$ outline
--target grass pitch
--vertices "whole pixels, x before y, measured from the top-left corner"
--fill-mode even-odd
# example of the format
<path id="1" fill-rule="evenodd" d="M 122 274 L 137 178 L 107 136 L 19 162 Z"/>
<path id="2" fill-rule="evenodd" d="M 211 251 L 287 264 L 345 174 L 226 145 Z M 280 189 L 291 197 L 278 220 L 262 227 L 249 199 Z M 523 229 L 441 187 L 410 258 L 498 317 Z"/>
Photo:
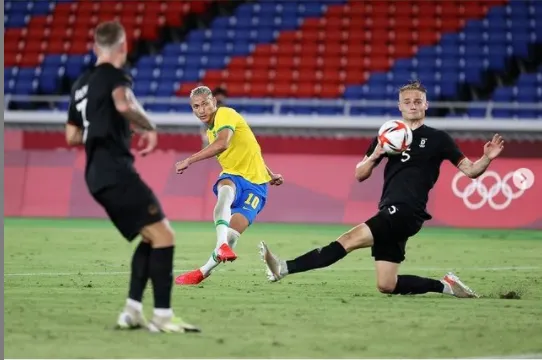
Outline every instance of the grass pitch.
<path id="1" fill-rule="evenodd" d="M 222 266 L 200 286 L 174 288 L 174 311 L 185 319 L 202 327 L 202 334 L 151 334 L 142 330 L 127 332 L 112 330 L 127 293 L 128 273 L 133 246 L 123 241 L 109 222 L 98 220 L 58 220 L 6 219 L 4 231 L 5 358 L 148 358 L 219 357 L 256 358 L 479 357 L 542 353 L 542 231 L 509 231 L 459 230 L 428 228 L 409 241 L 406 260 L 400 272 L 441 278 L 446 271 L 453 270 L 470 286 L 484 297 L 480 299 L 459 299 L 437 294 L 414 296 L 385 296 L 376 291 L 372 259 L 368 250 L 356 252 L 329 268 L 291 276 L 278 283 L 268 284 L 257 251 L 258 241 L 264 239 L 281 257 L 294 257 L 314 247 L 326 245 L 348 228 L 344 226 L 256 224 L 240 239 L 237 249 L 238 261 Z M 176 272 L 200 266 L 207 259 L 215 243 L 214 228 L 211 223 L 174 223 L 178 241 L 175 259 Z M 151 315 L 152 295 L 148 288 L 145 300 L 146 314 Z"/>

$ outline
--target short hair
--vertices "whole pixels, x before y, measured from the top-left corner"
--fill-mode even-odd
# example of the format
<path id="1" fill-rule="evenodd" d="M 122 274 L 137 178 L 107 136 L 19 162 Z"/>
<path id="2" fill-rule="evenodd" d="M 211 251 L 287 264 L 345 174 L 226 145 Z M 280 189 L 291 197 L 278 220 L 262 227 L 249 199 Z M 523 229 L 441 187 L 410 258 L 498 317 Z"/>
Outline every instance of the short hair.
<path id="1" fill-rule="evenodd" d="M 423 86 L 419 80 L 414 80 L 405 85 L 404 85 L 399 89 L 399 93 L 401 93 L 408 90 L 417 90 L 422 92 L 426 95 L 427 91 L 425 87 Z"/>
<path id="2" fill-rule="evenodd" d="M 107 21 L 101 23 L 96 27 L 94 35 L 94 40 L 98 47 L 105 48 L 111 48 L 123 41 L 125 38 L 125 32 L 124 28 L 120 22 L 116 21 Z"/>
<path id="3" fill-rule="evenodd" d="M 212 96 L 213 94 L 209 87 L 205 86 L 198 86 L 192 90 L 190 94 L 190 98 L 201 95 L 206 96 L 204 97 Z"/>
<path id="4" fill-rule="evenodd" d="M 226 89 L 222 87 L 219 86 L 219 87 L 214 88 L 213 93 L 214 96 L 221 95 L 228 96 L 228 93 Z"/>

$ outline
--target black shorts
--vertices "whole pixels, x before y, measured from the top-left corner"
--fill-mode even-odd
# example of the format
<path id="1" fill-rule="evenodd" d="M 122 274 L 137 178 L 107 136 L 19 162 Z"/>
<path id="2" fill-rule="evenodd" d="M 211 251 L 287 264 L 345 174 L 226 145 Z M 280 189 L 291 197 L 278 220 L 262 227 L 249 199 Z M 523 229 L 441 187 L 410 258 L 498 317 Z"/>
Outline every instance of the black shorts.
<path id="1" fill-rule="evenodd" d="M 373 258 L 377 261 L 386 261 L 396 263 L 400 263 L 405 260 L 406 244 L 408 238 L 419 232 L 423 225 L 424 219 L 406 207 L 399 205 L 382 208 L 375 216 L 365 222 L 372 232 L 374 243 L 371 250 Z"/>
<path id="2" fill-rule="evenodd" d="M 119 184 L 108 187 L 92 195 L 94 199 L 103 207 L 113 223 L 122 235 L 129 241 L 134 240 L 144 227 L 153 223 L 161 221 L 165 218 L 161 205 L 151 189 L 137 176 L 133 176 Z"/>

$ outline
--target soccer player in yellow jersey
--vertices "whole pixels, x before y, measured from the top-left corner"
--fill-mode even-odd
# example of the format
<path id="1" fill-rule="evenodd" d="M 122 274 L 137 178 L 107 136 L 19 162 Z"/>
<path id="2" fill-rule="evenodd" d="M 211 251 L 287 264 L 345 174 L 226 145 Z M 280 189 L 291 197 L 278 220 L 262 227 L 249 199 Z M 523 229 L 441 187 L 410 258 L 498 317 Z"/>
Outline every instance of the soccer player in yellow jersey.
<path id="1" fill-rule="evenodd" d="M 233 261 L 238 257 L 233 250 L 240 235 L 251 225 L 255 218 L 264 208 L 267 196 L 268 184 L 280 186 L 284 180 L 280 174 L 274 174 L 266 165 L 262 155 L 260 147 L 252 131 L 242 116 L 233 109 L 225 106 L 217 108 L 217 102 L 209 88 L 205 86 L 200 86 L 192 90 L 190 97 L 190 101 L 193 112 L 207 127 L 207 135 L 209 139 L 209 145 L 197 153 L 182 161 L 176 163 L 176 174 L 181 174 L 193 163 L 216 156 L 222 170 L 212 190 L 218 198 L 214 210 L 214 219 L 217 237 L 216 247 L 206 264 L 198 269 L 182 274 L 175 279 L 175 283 L 179 285 L 191 285 L 198 284 L 210 275 L 212 270 L 222 262 Z"/>

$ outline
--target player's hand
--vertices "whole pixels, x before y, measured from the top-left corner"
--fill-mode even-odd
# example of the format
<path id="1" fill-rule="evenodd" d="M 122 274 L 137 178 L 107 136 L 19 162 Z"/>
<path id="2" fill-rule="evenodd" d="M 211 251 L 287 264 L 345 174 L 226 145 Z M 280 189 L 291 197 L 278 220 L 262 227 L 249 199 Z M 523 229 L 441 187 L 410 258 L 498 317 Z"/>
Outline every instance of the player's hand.
<path id="1" fill-rule="evenodd" d="M 270 185 L 280 186 L 281 185 L 284 183 L 284 179 L 282 175 L 280 174 L 271 174 L 270 177 L 271 175 Z"/>
<path id="2" fill-rule="evenodd" d="M 489 160 L 492 160 L 496 158 L 502 151 L 504 147 L 504 141 L 502 137 L 498 134 L 495 134 L 492 139 L 492 140 L 487 142 L 484 146 L 484 155 L 488 157 Z"/>
<path id="3" fill-rule="evenodd" d="M 158 140 L 157 137 L 157 132 L 155 131 L 144 131 L 146 132 L 142 133 L 140 138 L 138 142 L 138 146 L 140 147 L 144 147 L 143 149 L 139 151 L 140 156 L 145 156 L 152 152 L 156 148 Z"/>
<path id="4" fill-rule="evenodd" d="M 175 164 L 176 172 L 178 174 L 182 174 L 189 166 L 190 165 L 188 159 L 186 159 L 181 161 L 180 161 Z"/>
<path id="5" fill-rule="evenodd" d="M 385 151 L 380 144 L 378 142 L 373 152 L 370 156 L 369 159 L 372 161 L 376 161 L 380 159 L 381 157 L 385 155 Z"/>

